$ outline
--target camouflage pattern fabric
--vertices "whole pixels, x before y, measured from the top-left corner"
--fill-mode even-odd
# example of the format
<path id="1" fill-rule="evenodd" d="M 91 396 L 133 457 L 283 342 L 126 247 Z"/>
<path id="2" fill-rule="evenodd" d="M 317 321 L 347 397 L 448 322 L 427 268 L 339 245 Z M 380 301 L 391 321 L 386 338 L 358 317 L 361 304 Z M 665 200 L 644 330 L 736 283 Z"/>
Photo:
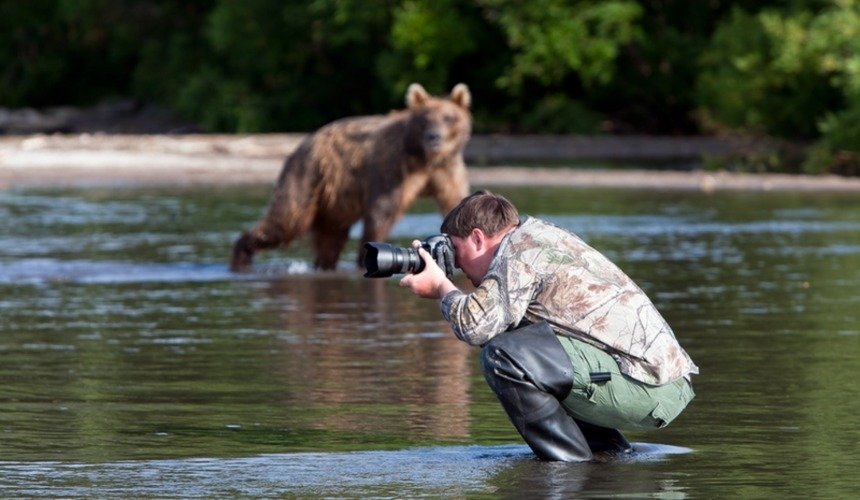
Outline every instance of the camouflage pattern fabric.
<path id="1" fill-rule="evenodd" d="M 459 339 L 471 345 L 482 345 L 497 334 L 530 323 L 546 320 L 557 334 L 581 340 L 604 350 L 616 360 L 622 373 L 646 384 L 661 385 L 698 372 L 698 368 L 680 345 L 670 327 L 644 292 L 612 262 L 573 233 L 537 218 L 526 218 L 518 227 L 504 238 L 482 283 L 473 293 L 451 292 L 444 297 L 441 304 L 442 313 Z"/>

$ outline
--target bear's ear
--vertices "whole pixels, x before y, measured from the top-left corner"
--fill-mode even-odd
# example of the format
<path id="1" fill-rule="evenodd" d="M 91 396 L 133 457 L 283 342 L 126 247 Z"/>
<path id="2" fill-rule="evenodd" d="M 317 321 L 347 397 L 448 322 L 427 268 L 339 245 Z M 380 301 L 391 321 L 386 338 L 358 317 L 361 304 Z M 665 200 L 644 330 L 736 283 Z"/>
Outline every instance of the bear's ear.
<path id="1" fill-rule="evenodd" d="M 430 98 L 430 96 L 424 88 L 419 83 L 412 83 L 408 88 L 406 96 L 406 102 L 408 109 L 416 108 L 424 105 Z"/>
<path id="2" fill-rule="evenodd" d="M 450 97 L 453 102 L 464 108 L 469 109 L 471 105 L 471 95 L 467 85 L 459 82 L 452 90 Z"/>

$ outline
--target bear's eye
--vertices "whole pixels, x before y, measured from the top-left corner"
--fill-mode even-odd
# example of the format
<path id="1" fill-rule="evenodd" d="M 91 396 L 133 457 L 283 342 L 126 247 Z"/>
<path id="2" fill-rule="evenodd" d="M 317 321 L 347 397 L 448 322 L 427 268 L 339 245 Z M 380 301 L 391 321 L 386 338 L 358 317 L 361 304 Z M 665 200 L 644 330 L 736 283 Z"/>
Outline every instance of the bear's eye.
<path id="1" fill-rule="evenodd" d="M 455 124 L 458 120 L 458 116 L 454 114 L 445 114 L 443 118 L 444 122 L 449 125 Z"/>

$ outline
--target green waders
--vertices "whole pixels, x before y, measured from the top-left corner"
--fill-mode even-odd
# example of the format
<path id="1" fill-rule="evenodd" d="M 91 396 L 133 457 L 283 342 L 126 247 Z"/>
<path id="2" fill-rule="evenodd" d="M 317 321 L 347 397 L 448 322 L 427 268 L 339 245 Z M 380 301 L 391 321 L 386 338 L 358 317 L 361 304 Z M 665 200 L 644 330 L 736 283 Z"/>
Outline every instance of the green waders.
<path id="1" fill-rule="evenodd" d="M 608 427 L 626 430 L 650 430 L 665 427 L 675 419 L 695 396 L 689 381 L 683 377 L 660 386 L 646 384 L 621 373 L 617 363 L 611 355 L 585 342 L 567 337 L 557 337 L 575 369 L 572 390 L 562 403 L 572 416 L 588 422 L 598 422 Z"/>
<path id="2" fill-rule="evenodd" d="M 644 385 L 620 374 L 612 357 L 606 355 L 612 366 L 604 359 L 582 346 L 592 347 L 585 343 L 557 337 L 547 323 L 542 322 L 495 336 L 482 348 L 481 363 L 487 383 L 496 395 L 514 426 L 536 455 L 542 460 L 585 461 L 592 459 L 594 452 L 626 452 L 633 449 L 617 428 L 622 427 L 642 428 L 639 407 L 650 405 L 636 400 L 636 411 L 630 416 L 626 410 L 628 399 L 613 404 L 595 395 L 607 392 L 597 390 L 597 385 L 604 389 L 620 385 L 624 389 L 607 394 L 610 398 L 618 391 L 626 397 L 645 397 L 649 402 L 653 400 L 646 386 L 643 393 L 627 389 L 628 384 L 637 387 Z M 669 412 L 655 412 L 661 420 L 649 428 L 666 425 L 686 405 L 686 401 L 670 418 Z M 692 390 L 684 380 L 689 393 L 688 402 L 692 397 Z M 631 419 L 641 425 L 628 425 Z M 653 405 L 647 415 L 655 414 Z"/>

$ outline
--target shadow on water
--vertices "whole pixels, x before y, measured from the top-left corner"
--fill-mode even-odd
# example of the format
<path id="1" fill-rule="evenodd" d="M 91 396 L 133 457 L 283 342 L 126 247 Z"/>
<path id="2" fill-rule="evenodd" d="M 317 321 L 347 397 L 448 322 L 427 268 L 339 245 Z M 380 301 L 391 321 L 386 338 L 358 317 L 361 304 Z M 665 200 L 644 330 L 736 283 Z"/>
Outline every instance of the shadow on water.
<path id="1" fill-rule="evenodd" d="M 433 301 L 417 300 L 391 280 L 364 280 L 354 266 L 355 245 L 347 249 L 337 272 L 314 273 L 307 243 L 262 257 L 251 274 L 231 275 L 226 268 L 231 240 L 260 216 L 270 191 L 264 187 L 208 190 L 90 190 L 0 192 L 0 496 L 56 496 L 533 497 L 844 497 L 860 488 L 857 415 L 860 410 L 860 294 L 860 200 L 852 196 L 809 193 L 694 193 L 550 188 L 508 189 L 504 191 L 525 213 L 541 216 L 576 232 L 620 265 L 654 300 L 703 372 L 693 380 L 698 397 L 673 425 L 654 434 L 632 435 L 641 450 L 632 456 L 582 464 L 550 464 L 534 460 L 488 390 L 477 365 L 477 350 L 455 340 Z M 395 227 L 391 240 L 399 245 L 435 233 L 441 219 L 432 206 L 420 204 Z"/>
<path id="2" fill-rule="evenodd" d="M 673 455 L 691 453 L 689 449 L 674 446 L 634 443 L 636 452 L 620 457 L 603 457 L 598 463 L 576 464 L 538 462 L 525 445 L 432 447 L 395 451 L 366 451 L 343 453 L 305 453 L 265 455 L 246 458 L 130 461 L 96 464 L 80 464 L 56 462 L 0 463 L 5 475 L 1 483 L 14 484 L 18 495 L 85 496 L 97 488 L 102 495 L 189 497 L 232 495 L 248 496 L 293 495 L 304 497 L 353 497 L 454 496 L 519 492 L 542 498 L 568 497 L 583 492 L 652 497 L 683 492 L 682 482 L 640 467 L 637 474 L 619 474 L 619 468 L 629 468 L 669 458 Z"/>

